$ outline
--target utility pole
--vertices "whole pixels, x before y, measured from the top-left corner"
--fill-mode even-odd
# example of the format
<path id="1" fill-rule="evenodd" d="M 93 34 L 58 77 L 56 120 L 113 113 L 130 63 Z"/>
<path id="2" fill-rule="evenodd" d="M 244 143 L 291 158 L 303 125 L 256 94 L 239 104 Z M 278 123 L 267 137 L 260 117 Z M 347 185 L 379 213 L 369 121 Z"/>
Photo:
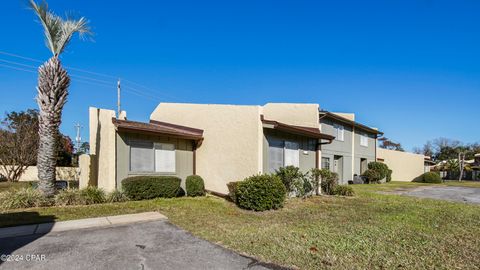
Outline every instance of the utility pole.
<path id="1" fill-rule="evenodd" d="M 121 117 L 120 116 L 121 110 L 121 88 L 120 79 L 119 77 L 117 84 L 117 105 L 118 113 L 117 118 Z"/>
<path id="2" fill-rule="evenodd" d="M 82 142 L 81 135 L 81 129 L 84 127 L 82 126 L 78 123 L 73 126 L 76 128 L 76 139 L 75 137 L 76 145 L 76 151 L 78 151 L 81 145 L 81 140 Z"/>
<path id="3" fill-rule="evenodd" d="M 458 157 L 459 166 L 460 172 L 459 181 L 463 181 L 462 180 L 465 164 L 465 152 L 459 152 Z"/>

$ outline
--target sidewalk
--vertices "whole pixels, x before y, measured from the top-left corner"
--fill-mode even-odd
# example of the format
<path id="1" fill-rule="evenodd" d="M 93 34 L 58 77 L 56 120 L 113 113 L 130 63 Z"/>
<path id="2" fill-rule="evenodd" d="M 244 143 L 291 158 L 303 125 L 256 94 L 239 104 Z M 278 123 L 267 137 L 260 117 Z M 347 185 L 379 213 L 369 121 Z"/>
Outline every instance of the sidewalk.
<path id="1" fill-rule="evenodd" d="M 12 227 L 0 228 L 0 238 L 12 237 L 39 234 L 45 234 L 51 232 L 56 232 L 73 230 L 91 228 L 107 227 L 111 226 L 128 224 L 132 223 L 162 220 L 166 220 L 167 217 L 157 212 L 146 212 L 142 213 L 112 216 L 93 218 L 56 222 L 29 225 L 25 225 Z"/>

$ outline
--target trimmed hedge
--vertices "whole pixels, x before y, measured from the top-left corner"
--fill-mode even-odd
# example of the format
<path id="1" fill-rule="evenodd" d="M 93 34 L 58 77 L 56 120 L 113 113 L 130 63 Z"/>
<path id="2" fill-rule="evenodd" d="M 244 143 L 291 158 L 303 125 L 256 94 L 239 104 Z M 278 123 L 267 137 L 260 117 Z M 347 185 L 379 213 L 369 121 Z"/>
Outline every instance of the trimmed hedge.
<path id="1" fill-rule="evenodd" d="M 205 188 L 203 178 L 197 175 L 191 175 L 186 178 L 186 189 L 187 195 L 191 197 L 200 196 L 204 196 L 205 194 Z"/>
<path id="2" fill-rule="evenodd" d="M 434 172 L 427 172 L 422 175 L 422 181 L 426 183 L 442 183 L 442 180 L 439 174 Z"/>
<path id="3" fill-rule="evenodd" d="M 280 178 L 274 175 L 265 174 L 263 175 L 257 175 L 246 178 L 244 181 L 238 182 L 235 194 L 237 205 L 241 208 L 258 211 L 262 211 L 282 208 L 286 197 L 286 188 Z"/>
<path id="4" fill-rule="evenodd" d="M 122 186 L 125 193 L 130 199 L 135 200 L 142 200 L 155 198 L 160 197 L 167 198 L 171 198 L 176 197 L 179 192 L 181 180 L 180 178 L 172 176 L 136 176 L 132 177 L 129 177 L 123 180 L 122 181 Z"/>
<path id="5" fill-rule="evenodd" d="M 379 180 L 381 180 L 387 177 L 389 173 L 389 169 L 387 165 L 385 163 L 379 162 L 371 162 L 369 163 L 368 164 L 368 169 L 377 171 L 379 174 Z"/>
<path id="6" fill-rule="evenodd" d="M 376 171 L 378 170 L 371 169 L 367 169 L 363 174 L 367 181 L 367 183 L 380 183 L 378 182 L 382 179 L 381 176 L 380 172 Z"/>

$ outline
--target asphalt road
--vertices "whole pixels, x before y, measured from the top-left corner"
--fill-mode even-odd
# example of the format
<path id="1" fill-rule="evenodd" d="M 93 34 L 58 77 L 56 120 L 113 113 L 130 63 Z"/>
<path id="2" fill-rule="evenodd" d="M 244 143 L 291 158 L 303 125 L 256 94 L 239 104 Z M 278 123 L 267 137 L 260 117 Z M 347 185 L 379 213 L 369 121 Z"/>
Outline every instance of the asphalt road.
<path id="1" fill-rule="evenodd" d="M 9 261 L 0 262 L 0 269 L 256 269 L 280 269 L 273 265 L 269 265 L 241 255 L 201 239 L 197 238 L 164 220 L 113 227 L 77 230 L 50 233 L 45 235 L 33 235 L 0 239 L 0 254 L 4 255 L 0 259 Z"/>
<path id="2" fill-rule="evenodd" d="M 423 198 L 428 198 L 452 201 L 469 203 L 480 204 L 480 188 L 466 187 L 440 186 L 429 186 L 427 187 L 421 187 L 410 190 L 400 192 L 400 194 L 409 196 L 413 196 Z"/>

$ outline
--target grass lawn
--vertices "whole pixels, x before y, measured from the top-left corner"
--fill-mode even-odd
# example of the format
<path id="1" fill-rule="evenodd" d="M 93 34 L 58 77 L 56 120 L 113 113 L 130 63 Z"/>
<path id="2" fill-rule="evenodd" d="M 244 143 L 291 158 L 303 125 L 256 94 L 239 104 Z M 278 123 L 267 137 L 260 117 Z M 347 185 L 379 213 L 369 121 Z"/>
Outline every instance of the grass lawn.
<path id="1" fill-rule="evenodd" d="M 0 214 L 0 226 L 51 220 L 62 220 L 148 211 L 159 211 L 169 217 L 170 221 L 200 237 L 263 260 L 287 266 L 294 266 L 304 269 L 370 269 L 375 268 L 434 269 L 478 269 L 480 265 L 480 206 L 426 199 L 380 194 L 376 192 L 418 186 L 426 184 L 392 182 L 388 184 L 376 185 L 359 185 L 353 186 L 357 194 L 354 198 L 332 197 L 325 196 L 306 199 L 290 199 L 282 210 L 259 213 L 241 210 L 231 203 L 215 197 L 163 199 L 123 203 L 61 208 L 56 207 L 31 209 Z"/>
<path id="2" fill-rule="evenodd" d="M 30 186 L 30 182 L 0 182 L 0 192 L 2 192 L 15 189 L 19 189 L 24 187 L 28 187 Z"/>

